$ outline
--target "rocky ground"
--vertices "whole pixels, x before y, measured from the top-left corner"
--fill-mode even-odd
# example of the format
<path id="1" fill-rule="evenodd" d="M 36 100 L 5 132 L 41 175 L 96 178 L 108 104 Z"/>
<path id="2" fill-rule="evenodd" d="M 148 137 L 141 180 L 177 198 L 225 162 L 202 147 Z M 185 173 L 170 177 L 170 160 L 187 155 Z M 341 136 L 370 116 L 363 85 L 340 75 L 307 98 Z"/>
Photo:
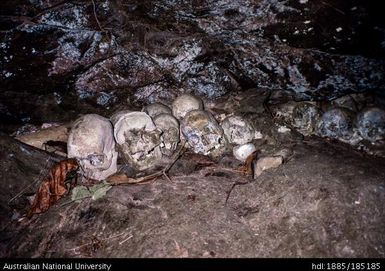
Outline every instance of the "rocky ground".
<path id="1" fill-rule="evenodd" d="M 125 1 L 115 0 L 93 1 L 8 1 L 0 3 L 0 132 L 0 257 L 385 257 L 385 142 L 357 136 L 357 116 L 366 107 L 385 108 L 384 22 L 379 7 L 373 2 L 333 0 L 325 1 L 288 0 L 232 1 Z M 254 141 L 260 157 L 276 157 L 278 153 L 284 153 L 283 165 L 263 171 L 256 179 L 239 171 L 241 164 L 229 152 L 215 160 L 186 151 L 168 172 L 171 181 L 163 176 L 144 184 L 114 186 L 100 199 L 71 202 L 69 197 L 62 199 L 47 212 L 29 219 L 21 219 L 38 185 L 54 162 L 61 160 L 62 156 L 40 149 L 45 139 L 65 142 L 70 125 L 80 114 L 97 113 L 108 118 L 119 109 L 141 109 L 143 105 L 159 101 L 168 105 L 182 92 L 200 96 L 204 100 L 205 108 L 219 120 L 234 113 L 248 119 L 259 133 Z M 324 113 L 336 106 L 349 111 L 349 136 L 344 138 L 320 133 L 298 111 L 304 100 Z M 15 140 L 14 136 L 35 148 Z"/>

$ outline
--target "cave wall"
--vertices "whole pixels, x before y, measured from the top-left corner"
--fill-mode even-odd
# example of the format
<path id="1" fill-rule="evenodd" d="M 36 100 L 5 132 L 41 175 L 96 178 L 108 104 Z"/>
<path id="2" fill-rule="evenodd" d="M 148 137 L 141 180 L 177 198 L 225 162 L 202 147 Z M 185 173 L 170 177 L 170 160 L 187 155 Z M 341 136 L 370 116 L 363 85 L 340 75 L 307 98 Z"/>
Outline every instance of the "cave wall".
<path id="1" fill-rule="evenodd" d="M 234 91 L 240 91 L 252 88 L 289 91 L 298 100 L 330 100 L 348 93 L 357 92 L 375 92 L 381 94 L 385 88 L 384 74 L 385 70 L 385 25 L 375 1 L 351 1 L 335 0 L 321 1 L 293 0 L 186 1 L 181 0 L 137 1 L 106 0 L 102 1 L 65 1 L 45 0 L 13 1 L 7 0 L 0 3 L 0 64 L 0 116 L 2 124 L 42 123 L 56 121 L 67 121 L 82 113 L 96 113 L 107 115 L 121 107 L 139 107 L 149 102 L 162 101 L 168 104 L 179 92 L 191 92 L 209 99 L 215 99 Z"/>

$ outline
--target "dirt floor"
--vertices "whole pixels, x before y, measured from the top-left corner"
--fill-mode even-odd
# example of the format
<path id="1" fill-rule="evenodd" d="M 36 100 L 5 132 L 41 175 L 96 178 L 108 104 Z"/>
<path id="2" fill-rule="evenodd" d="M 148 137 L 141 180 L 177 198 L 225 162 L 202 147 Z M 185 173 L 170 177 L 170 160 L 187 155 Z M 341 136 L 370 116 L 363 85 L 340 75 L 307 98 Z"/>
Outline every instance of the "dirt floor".
<path id="1" fill-rule="evenodd" d="M 385 257 L 385 251 L 385 159 L 364 156 L 347 146 L 315 138 L 286 142 L 282 142 L 271 149 L 291 148 L 293 155 L 280 167 L 263 172 L 256 180 L 230 169 L 236 169 L 239 164 L 228 155 L 213 164 L 206 157 L 187 153 L 180 158 L 169 173 L 172 182 L 161 177 L 151 183 L 139 185 L 115 186 L 102 198 L 96 201 L 86 199 L 78 203 L 63 199 L 46 213 L 35 216 L 30 220 L 19 223 L 15 215 L 17 207 L 14 201 L 10 209 L 8 201 L 36 178 L 46 166 L 48 155 L 23 145 L 3 134 L 0 141 L 1 180 L 6 183 L 1 190 L 1 223 L 0 256 L 5 257 Z M 22 196 L 16 202 L 23 206 Z"/>

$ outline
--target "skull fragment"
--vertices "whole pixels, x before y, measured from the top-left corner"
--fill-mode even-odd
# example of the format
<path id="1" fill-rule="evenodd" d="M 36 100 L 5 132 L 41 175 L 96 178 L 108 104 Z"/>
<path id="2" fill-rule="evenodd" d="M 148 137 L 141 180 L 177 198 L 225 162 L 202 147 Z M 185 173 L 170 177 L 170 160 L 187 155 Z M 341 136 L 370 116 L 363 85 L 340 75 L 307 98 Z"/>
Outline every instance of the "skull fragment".
<path id="1" fill-rule="evenodd" d="M 245 162 L 247 158 L 257 150 L 254 144 L 250 143 L 246 143 L 248 144 L 239 145 L 234 147 L 233 150 L 233 155 L 236 159 L 240 161 Z"/>
<path id="2" fill-rule="evenodd" d="M 368 108 L 362 111 L 357 115 L 356 122 L 357 128 L 359 133 L 361 137 L 369 141 L 374 142 L 381 140 L 385 138 L 385 111 L 379 108 L 372 107 L 374 108 Z"/>
<path id="3" fill-rule="evenodd" d="M 109 120 L 101 116 L 94 114 L 89 114 L 83 116 L 75 121 L 69 134 L 68 143 L 68 158 L 76 158 L 82 171 L 84 177 L 96 180 L 102 180 L 117 172 L 117 160 L 118 154 L 115 149 L 115 142 L 113 134 L 113 126 Z"/>
<path id="4" fill-rule="evenodd" d="M 173 116 L 170 114 L 160 114 L 153 118 L 153 121 L 157 128 L 161 130 L 162 132 L 162 139 L 161 150 L 164 155 L 171 156 L 174 152 L 175 151 L 180 140 L 180 132 L 179 123 L 177 119 Z"/>
<path id="5" fill-rule="evenodd" d="M 250 123 L 246 120 L 239 116 L 232 116 L 228 117 L 223 121 L 221 125 L 222 127 L 227 140 L 231 143 L 240 145 L 245 144 L 250 142 L 254 139 L 255 133 L 254 129 Z"/>
<path id="6" fill-rule="evenodd" d="M 188 143 L 190 148 L 193 152 L 205 155 L 209 155 L 213 157 L 217 157 L 221 155 L 225 150 L 227 146 L 227 142 L 224 136 L 223 130 L 212 115 L 206 111 L 198 110 L 194 110 L 187 113 L 181 123 L 181 130 Z"/>
<path id="7" fill-rule="evenodd" d="M 179 120 L 180 120 L 185 117 L 185 115 L 189 112 L 193 110 L 203 110 L 203 103 L 201 99 L 200 98 L 193 95 L 188 94 L 184 94 L 176 98 L 172 105 L 172 111 L 174 116 Z"/>
<path id="8" fill-rule="evenodd" d="M 306 136 L 311 134 L 315 131 L 317 123 L 320 121 L 321 114 L 319 108 L 314 104 L 307 102 L 300 102 L 295 106 L 293 111 L 292 118 L 293 126 L 298 129 L 299 132 Z"/>
<path id="9" fill-rule="evenodd" d="M 144 112 L 139 112 L 121 111 L 112 116 L 111 119 L 114 125 L 114 136 L 118 146 L 119 153 L 126 161 L 129 164 L 134 168 L 138 170 L 144 170 L 154 166 L 161 160 L 162 156 L 160 147 L 161 141 L 161 131 L 157 129 L 150 116 Z"/>
<path id="10" fill-rule="evenodd" d="M 354 134 L 352 129 L 353 123 L 352 116 L 350 111 L 340 108 L 334 108 L 325 112 L 322 116 L 320 121 L 317 125 L 317 131 L 318 135 L 325 137 L 337 138 L 342 139 L 348 139 Z"/>
<path id="11" fill-rule="evenodd" d="M 153 118 L 160 114 L 172 114 L 172 113 L 171 109 L 167 106 L 163 104 L 159 103 L 154 103 L 145 107 L 143 110 L 145 112 L 152 118 Z"/>

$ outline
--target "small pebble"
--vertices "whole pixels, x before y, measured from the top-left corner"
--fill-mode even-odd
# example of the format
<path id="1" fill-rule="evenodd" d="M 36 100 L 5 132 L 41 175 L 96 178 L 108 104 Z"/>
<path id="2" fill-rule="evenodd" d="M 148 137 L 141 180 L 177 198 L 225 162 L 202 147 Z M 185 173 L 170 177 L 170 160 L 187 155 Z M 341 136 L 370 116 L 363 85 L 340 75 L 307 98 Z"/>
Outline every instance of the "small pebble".
<path id="1" fill-rule="evenodd" d="M 277 168 L 278 167 L 283 163 L 283 159 L 282 156 L 274 156 L 272 157 L 264 157 L 259 159 L 255 162 L 254 163 L 254 179 L 255 179 L 261 175 L 263 171 L 273 168 Z"/>

